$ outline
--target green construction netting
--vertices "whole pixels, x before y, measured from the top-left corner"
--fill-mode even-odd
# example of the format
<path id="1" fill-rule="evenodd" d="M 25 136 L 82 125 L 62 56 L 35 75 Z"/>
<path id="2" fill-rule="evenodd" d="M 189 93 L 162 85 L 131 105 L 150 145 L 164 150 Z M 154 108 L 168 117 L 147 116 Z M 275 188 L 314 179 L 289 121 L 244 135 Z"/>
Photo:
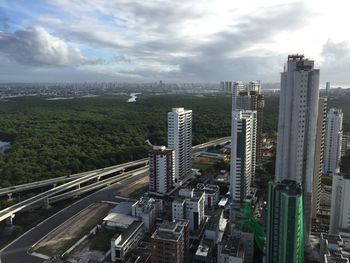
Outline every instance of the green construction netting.
<path id="1" fill-rule="evenodd" d="M 243 206 L 242 211 L 244 215 L 244 219 L 240 221 L 242 228 L 246 231 L 254 234 L 254 237 L 256 245 L 261 252 L 263 252 L 264 251 L 265 241 L 266 240 L 265 229 L 263 226 L 254 216 L 253 210 L 250 204 L 246 202 Z"/>
<path id="2" fill-rule="evenodd" d="M 301 259 L 300 263 L 304 263 L 304 233 L 303 212 L 303 202 L 302 195 L 299 200 L 299 219 L 300 235 L 299 248 L 300 246 L 299 253 L 299 258 Z"/>

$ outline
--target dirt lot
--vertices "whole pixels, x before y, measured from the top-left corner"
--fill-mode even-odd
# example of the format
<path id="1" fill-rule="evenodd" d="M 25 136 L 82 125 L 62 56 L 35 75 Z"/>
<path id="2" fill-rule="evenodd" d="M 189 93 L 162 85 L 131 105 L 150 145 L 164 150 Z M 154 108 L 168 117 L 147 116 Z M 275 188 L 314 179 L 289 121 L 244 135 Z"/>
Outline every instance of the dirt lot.
<path id="1" fill-rule="evenodd" d="M 92 229 L 96 224 L 106 216 L 113 205 L 104 203 L 95 203 L 80 212 L 65 222 L 56 229 L 51 232 L 38 242 L 32 250 L 35 252 L 50 256 L 60 255 L 64 252 L 77 241 L 86 233 Z"/>
<path id="2" fill-rule="evenodd" d="M 146 175 L 139 180 L 132 183 L 126 187 L 117 191 L 116 194 L 116 195 L 124 197 L 130 197 L 131 194 L 138 190 L 147 186 L 148 184 L 148 176 Z"/>

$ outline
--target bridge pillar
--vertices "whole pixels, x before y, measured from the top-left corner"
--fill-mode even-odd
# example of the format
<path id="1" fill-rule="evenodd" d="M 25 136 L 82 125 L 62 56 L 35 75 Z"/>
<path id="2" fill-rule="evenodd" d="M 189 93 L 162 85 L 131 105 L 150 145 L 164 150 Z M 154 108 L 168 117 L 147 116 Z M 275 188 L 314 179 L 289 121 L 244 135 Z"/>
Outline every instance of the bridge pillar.
<path id="1" fill-rule="evenodd" d="M 12 193 L 8 193 L 7 195 L 8 197 L 8 201 L 12 201 L 13 200 L 12 195 Z"/>
<path id="2" fill-rule="evenodd" d="M 44 202 L 43 207 L 46 209 L 50 209 L 51 207 L 48 196 L 47 198 L 46 198 L 42 201 Z"/>
<path id="3" fill-rule="evenodd" d="M 53 187 L 54 188 L 58 185 L 55 183 L 52 185 Z"/>
<path id="4" fill-rule="evenodd" d="M 6 227 L 11 228 L 14 226 L 13 223 L 13 219 L 15 215 L 14 214 L 10 216 L 11 217 L 6 218 Z"/>
<path id="5" fill-rule="evenodd" d="M 101 178 L 101 176 L 97 176 L 99 177 L 96 177 L 96 182 L 99 182 Z"/>
<path id="6" fill-rule="evenodd" d="M 80 184 L 78 184 L 77 187 L 77 189 L 80 189 Z"/>

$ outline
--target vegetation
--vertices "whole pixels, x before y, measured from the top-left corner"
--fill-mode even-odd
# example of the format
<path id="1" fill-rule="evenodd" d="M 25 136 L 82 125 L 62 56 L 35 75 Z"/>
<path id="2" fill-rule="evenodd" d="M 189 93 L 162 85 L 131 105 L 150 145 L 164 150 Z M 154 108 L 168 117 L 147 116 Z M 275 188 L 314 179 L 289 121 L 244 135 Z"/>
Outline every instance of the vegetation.
<path id="1" fill-rule="evenodd" d="M 125 162 L 145 157 L 150 147 L 145 141 L 149 139 L 153 144 L 166 144 L 167 136 L 167 112 L 173 107 L 181 106 L 192 109 L 194 114 L 193 131 L 193 143 L 196 144 L 204 142 L 212 138 L 230 135 L 230 99 L 226 97 L 205 97 L 165 95 L 163 96 L 143 96 L 135 103 L 127 103 L 127 96 L 110 96 L 90 98 L 82 98 L 70 100 L 48 100 L 32 97 L 16 98 L 0 103 L 0 139 L 12 141 L 12 147 L 4 154 L 0 154 L 0 183 L 1 187 L 75 173 Z"/>
<path id="2" fill-rule="evenodd" d="M 117 230 L 117 231 L 108 230 L 103 228 L 98 233 L 91 238 L 90 243 L 90 248 L 91 250 L 95 250 L 103 252 L 107 252 L 110 248 L 111 244 L 110 244 L 112 237 L 118 233 L 120 234 L 121 232 Z"/>
<path id="3" fill-rule="evenodd" d="M 11 141 L 12 147 L 0 156 L 0 187 L 2 187 L 76 173 L 121 163 L 145 157 L 150 147 L 146 142 L 147 138 L 154 144 L 166 144 L 167 138 L 167 113 L 173 107 L 185 107 L 193 110 L 193 145 L 198 144 L 216 138 L 230 135 L 230 121 L 231 100 L 229 96 L 208 96 L 200 97 L 189 95 L 143 95 L 134 103 L 127 103 L 127 96 L 103 96 L 91 98 L 81 98 L 66 100 L 47 100 L 43 98 L 33 97 L 14 98 L 0 103 L 0 140 Z M 265 99 L 264 121 L 263 125 L 264 131 L 272 135 L 277 130 L 278 102 L 278 96 L 270 96 Z M 336 105 L 344 110 L 345 115 L 344 126 L 346 131 L 350 131 L 350 107 L 347 103 L 350 98 L 342 97 L 330 101 L 330 105 Z"/>
<path id="4" fill-rule="evenodd" d="M 332 186 L 332 176 L 322 176 L 321 179 L 322 185 Z"/>

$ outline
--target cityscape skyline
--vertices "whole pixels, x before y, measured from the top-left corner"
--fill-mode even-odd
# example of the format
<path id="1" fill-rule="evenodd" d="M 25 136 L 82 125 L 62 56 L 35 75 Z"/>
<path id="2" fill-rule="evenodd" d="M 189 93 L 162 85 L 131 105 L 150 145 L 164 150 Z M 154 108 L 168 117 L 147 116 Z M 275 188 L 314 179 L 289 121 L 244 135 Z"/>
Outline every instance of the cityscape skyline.
<path id="1" fill-rule="evenodd" d="M 160 0 L 143 1 L 131 0 L 0 0 L 0 263 L 54 262 L 180 263 L 311 263 L 350 262 L 350 35 L 346 34 L 350 20 L 348 13 L 350 3 L 334 0 L 331 4 L 316 0 L 216 1 L 204 0 L 182 1 Z"/>
<path id="2" fill-rule="evenodd" d="M 222 79 L 240 79 L 244 81 L 259 79 L 263 82 L 278 82 L 280 69 L 286 55 L 292 53 L 307 53 L 309 57 L 317 61 L 316 67 L 322 68 L 321 82 L 330 81 L 336 85 L 345 85 L 350 83 L 348 75 L 350 56 L 349 38 L 345 34 L 349 20 L 346 12 L 348 3 L 337 1 L 330 5 L 313 0 L 306 3 L 301 2 L 268 0 L 258 4 L 250 2 L 233 3 L 222 1 L 201 3 L 196 1 L 189 3 L 176 3 L 175 8 L 173 1 L 139 3 L 134 1 L 113 2 L 109 1 L 91 1 L 87 2 L 58 0 L 52 1 L 37 0 L 29 2 L 22 1 L 1 1 L 0 6 L 1 25 L 0 30 L 1 82 L 21 81 L 133 81 L 138 82 L 159 80 L 189 82 L 207 81 L 216 82 Z"/>

